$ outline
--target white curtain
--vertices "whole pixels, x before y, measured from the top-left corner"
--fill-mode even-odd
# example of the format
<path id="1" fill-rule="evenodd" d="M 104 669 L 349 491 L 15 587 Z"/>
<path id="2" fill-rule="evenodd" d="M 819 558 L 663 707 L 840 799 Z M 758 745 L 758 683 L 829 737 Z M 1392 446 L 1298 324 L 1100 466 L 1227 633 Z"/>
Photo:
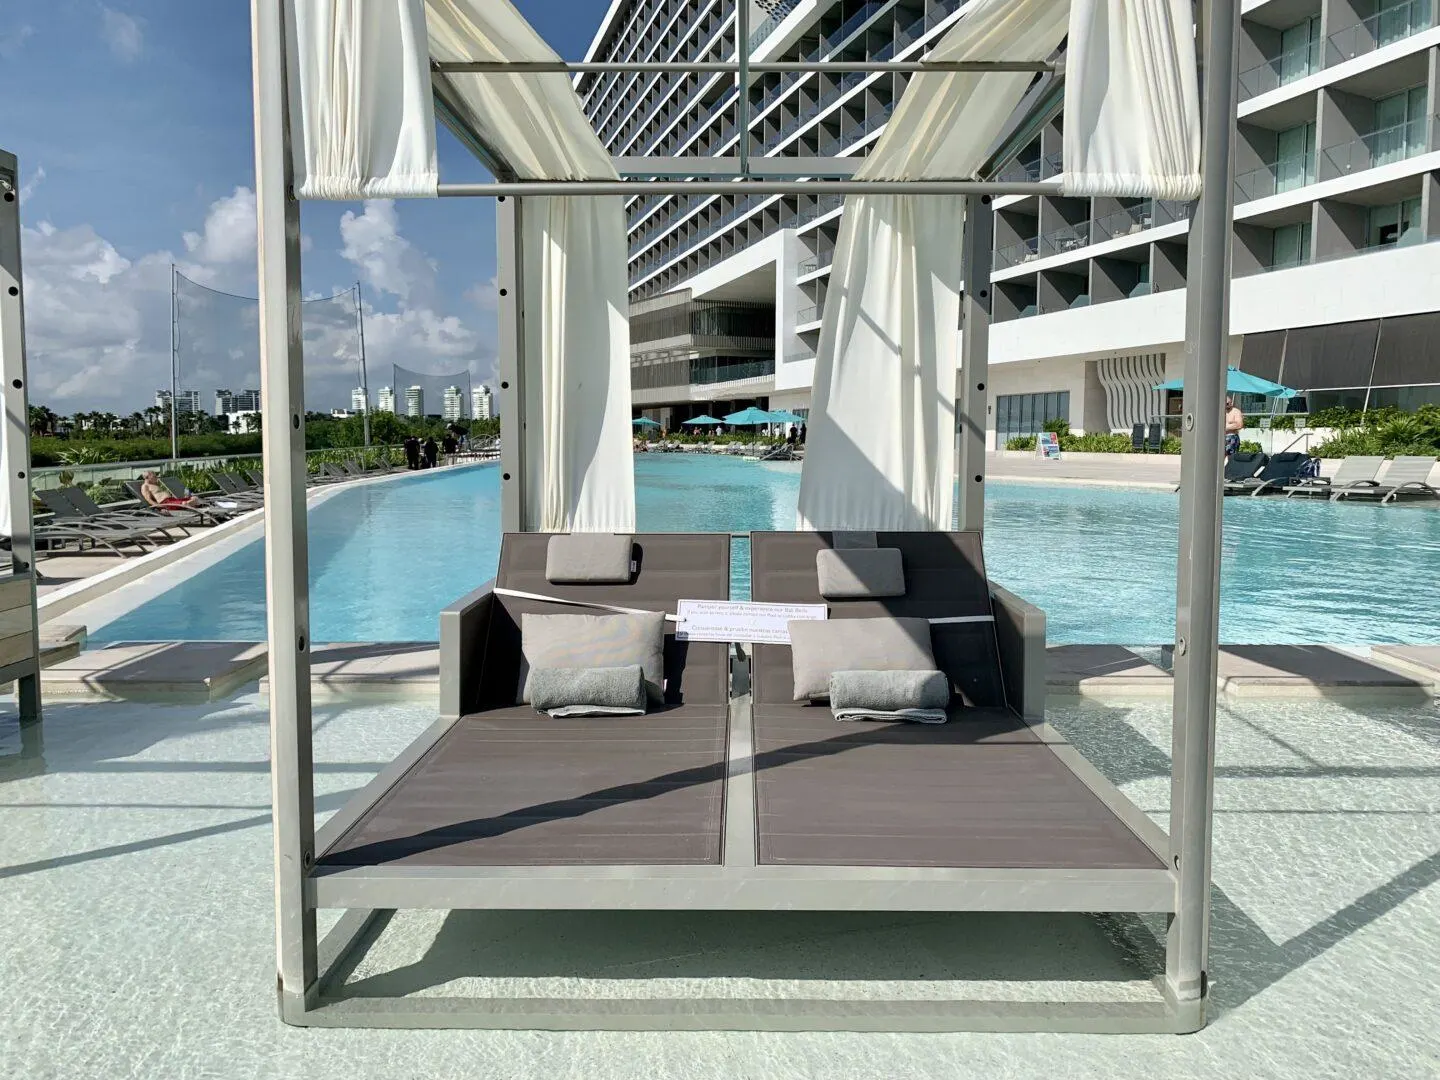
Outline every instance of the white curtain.
<path id="1" fill-rule="evenodd" d="M 527 477 L 527 529 L 576 531 L 634 531 L 635 525 L 630 419 L 627 240 L 620 197 L 523 200 Z M 429 61 L 551 61 L 559 58 L 507 0 L 293 0 L 292 105 L 302 197 L 341 198 L 436 195 L 435 122 Z M 522 179 L 613 179 L 617 176 L 564 73 L 449 75 L 465 119 L 493 151 Z"/>
<path id="2" fill-rule="evenodd" d="M 962 203 L 959 197 L 862 195 L 847 198 L 823 313 L 797 519 L 801 529 L 946 530 L 952 524 L 955 453 L 954 387 L 957 364 Z M 1088 183 L 1096 169 L 1132 178 L 1126 193 L 1188 198 L 1198 194 L 1198 118 L 1189 9 L 1167 0 L 1022 0 L 974 0 L 930 55 L 933 60 L 1045 60 L 1068 34 L 1085 42 L 1087 65 L 1067 64 L 1067 89 L 1079 111 L 1064 121 L 1104 142 L 1104 150 L 1080 152 Z M 1032 81 L 1027 73 L 923 73 L 913 77 L 875 149 L 856 175 L 863 179 L 936 179 L 974 176 Z M 1113 97 L 1138 80 L 1147 80 L 1166 107 L 1136 97 L 1118 102 Z M 1186 76 L 1162 65 L 1187 62 Z M 1151 175 L 1163 163 L 1164 176 Z"/>
<path id="3" fill-rule="evenodd" d="M 292 0 L 288 33 L 291 124 L 296 188 L 299 198 L 342 199 L 436 196 L 438 180 L 435 126 L 430 84 L 424 0 Z"/>
<path id="4" fill-rule="evenodd" d="M 1200 135 L 1197 61 L 1194 44 L 1191 0 L 1074 0 L 1070 17 L 1066 64 L 1062 186 L 1066 195 L 1146 196 L 1175 200 L 1192 200 L 1200 194 Z"/>

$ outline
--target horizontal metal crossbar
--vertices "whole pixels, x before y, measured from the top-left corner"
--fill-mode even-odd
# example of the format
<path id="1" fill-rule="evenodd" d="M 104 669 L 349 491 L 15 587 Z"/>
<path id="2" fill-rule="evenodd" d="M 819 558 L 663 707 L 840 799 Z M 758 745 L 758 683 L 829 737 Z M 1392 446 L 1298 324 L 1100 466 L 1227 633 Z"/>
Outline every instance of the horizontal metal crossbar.
<path id="1" fill-rule="evenodd" d="M 721 179 L 703 179 L 655 181 L 561 180 L 466 183 L 441 183 L 437 193 L 443 197 L 544 196 L 685 195 L 694 194 L 761 195 L 889 194 L 894 195 L 1057 195 L 1061 193 L 1060 180 L 1016 182 L 965 180 L 843 180 Z"/>
<path id="2" fill-rule="evenodd" d="M 652 61 L 630 62 L 506 61 L 431 61 L 431 71 L 442 74 L 628 73 L 740 73 L 741 65 L 734 61 Z M 749 63 L 748 71 L 755 74 L 824 72 L 828 73 L 879 72 L 915 73 L 922 72 L 1029 72 L 1040 73 L 1060 70 L 1062 65 L 1047 61 L 773 61 Z"/>

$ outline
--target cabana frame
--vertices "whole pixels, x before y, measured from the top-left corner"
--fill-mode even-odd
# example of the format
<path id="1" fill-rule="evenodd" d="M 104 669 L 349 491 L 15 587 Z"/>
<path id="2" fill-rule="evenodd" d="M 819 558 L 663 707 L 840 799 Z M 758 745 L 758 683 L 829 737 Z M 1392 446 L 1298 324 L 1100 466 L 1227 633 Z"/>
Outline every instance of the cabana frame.
<path id="1" fill-rule="evenodd" d="M 3 415 L 0 419 L 0 438 L 4 444 L 7 473 L 3 478 L 11 514 L 11 567 L 8 574 L 0 575 L 0 613 L 9 627 L 0 634 L 0 683 L 16 682 L 20 724 L 27 729 L 41 720 L 39 642 L 36 597 L 35 544 L 31 501 L 28 376 L 25 350 L 19 168 L 16 157 L 0 148 L 0 377 L 3 381 Z"/>
<path id="2" fill-rule="evenodd" d="M 317 833 L 314 823 L 302 374 L 299 210 L 294 195 L 285 64 L 286 0 L 252 0 L 267 549 L 266 553 L 279 1004 L 283 1020 L 297 1024 L 454 1027 L 1187 1031 L 1203 1026 L 1206 999 L 1218 611 L 1220 441 L 1207 435 L 1222 401 L 1228 337 L 1229 257 L 1238 16 L 1236 0 L 1204 0 L 1199 7 L 1204 107 L 1203 194 L 1190 241 L 1185 382 L 1183 457 L 1170 831 L 1167 836 L 1071 747 L 1056 747 L 1057 756 L 1157 857 L 1157 870 L 1102 870 L 757 866 L 741 837 L 754 826 L 750 709 L 744 695 L 732 700 L 725 849 L 714 866 L 429 867 L 359 866 L 318 871 L 317 859 L 457 723 L 459 691 L 442 677 L 442 717 Z M 329 996 L 398 908 L 824 909 L 1167 913 L 1166 968 L 1158 1000 L 1144 1003 L 567 1000 L 348 999 Z M 525 520 L 524 381 L 523 219 L 525 196 L 720 192 L 961 194 L 966 196 L 962 365 L 957 393 L 961 528 L 978 531 L 983 524 L 987 359 L 994 194 L 1056 192 L 1056 182 L 1006 183 L 968 179 L 910 182 L 812 179 L 847 174 L 851 162 L 751 159 L 746 146 L 731 159 L 616 159 L 620 175 L 691 177 L 683 180 L 523 181 L 470 121 L 448 80 L 452 74 L 485 70 L 650 70 L 645 65 L 510 65 L 445 63 L 432 71 L 438 116 L 497 177 L 495 184 L 441 184 L 441 196 L 497 196 L 503 529 L 519 530 Z M 997 632 L 1012 652 L 1044 657 L 1042 613 L 996 589 Z M 765 71 L 942 69 L 913 62 L 854 65 L 748 63 L 743 1 L 737 36 L 737 79 Z M 442 614 L 442 658 L 466 647 L 466 615 L 492 602 L 483 589 Z M 1022 696 L 1025 722 L 1044 732 L 1043 676 L 1032 662 Z M 316 909 L 347 909 L 323 943 L 316 939 Z M 716 65 L 678 63 L 654 70 L 705 71 Z M 1038 95 L 1033 108 L 1054 107 L 1054 93 Z M 746 131 L 747 95 L 740 94 L 740 127 Z M 1059 65 L 1026 65 L 1019 69 L 1054 73 Z"/>

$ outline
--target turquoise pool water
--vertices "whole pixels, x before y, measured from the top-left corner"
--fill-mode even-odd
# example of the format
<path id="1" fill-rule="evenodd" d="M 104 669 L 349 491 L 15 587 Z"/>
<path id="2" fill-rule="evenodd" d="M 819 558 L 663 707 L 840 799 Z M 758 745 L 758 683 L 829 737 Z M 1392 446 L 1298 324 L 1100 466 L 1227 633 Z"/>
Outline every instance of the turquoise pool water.
<path id="1" fill-rule="evenodd" d="M 1222 571 L 1222 639 L 1259 643 L 1428 643 L 1440 641 L 1440 513 L 1420 508 L 1243 498 L 1227 500 Z M 498 558 L 498 474 L 493 465 L 412 477 L 338 492 L 310 513 L 312 636 L 315 641 L 435 640 L 439 609 L 491 577 Z M 1147 644 L 1173 639 L 1178 500 L 1172 493 L 998 483 L 991 485 L 986 522 L 986 551 L 990 575 L 1046 610 L 1051 643 L 1108 642 Z M 636 459 L 639 528 L 645 531 L 746 531 L 793 526 L 799 466 L 680 455 L 652 455 Z M 92 629 L 91 640 L 264 639 L 263 541 L 257 541 L 107 625 Z M 748 551 L 739 541 L 733 546 L 735 595 L 748 596 Z"/>

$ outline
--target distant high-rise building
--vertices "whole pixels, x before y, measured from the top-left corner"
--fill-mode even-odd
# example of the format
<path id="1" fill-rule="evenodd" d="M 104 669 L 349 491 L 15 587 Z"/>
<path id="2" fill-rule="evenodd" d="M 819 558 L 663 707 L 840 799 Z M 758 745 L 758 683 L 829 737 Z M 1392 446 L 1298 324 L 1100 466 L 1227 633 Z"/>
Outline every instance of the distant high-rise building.
<path id="1" fill-rule="evenodd" d="M 487 420 L 493 418 L 493 400 L 492 393 L 488 385 L 483 384 L 472 389 L 472 405 L 471 414 L 473 419 L 483 419 Z"/>
<path id="2" fill-rule="evenodd" d="M 233 394 L 231 398 L 232 409 L 228 411 L 243 412 L 259 412 L 261 408 L 260 391 L 254 388 L 247 388 Z"/>
<path id="3" fill-rule="evenodd" d="M 363 414 L 368 411 L 368 402 L 366 389 L 362 387 L 357 387 L 352 390 L 350 412 L 354 414 Z"/>
<path id="4" fill-rule="evenodd" d="M 394 414 L 396 412 L 395 405 L 395 396 L 393 388 L 387 386 L 381 388 L 378 392 L 378 411 Z"/>
<path id="5" fill-rule="evenodd" d="M 233 398 L 232 392 L 228 389 L 216 388 L 213 414 L 218 417 L 234 411 Z"/>
<path id="6" fill-rule="evenodd" d="M 181 389 L 176 396 L 176 412 L 180 415 L 201 413 L 201 398 L 199 390 L 187 390 Z"/>
<path id="7" fill-rule="evenodd" d="M 416 385 L 405 389 L 405 407 L 407 417 L 421 417 L 425 416 L 424 407 L 424 392 L 422 387 Z"/>
<path id="8" fill-rule="evenodd" d="M 171 391 L 167 389 L 156 389 L 155 394 L 154 405 L 168 412 L 171 406 Z"/>
<path id="9" fill-rule="evenodd" d="M 455 421 L 463 418 L 464 412 L 464 398 L 460 389 L 456 386 L 450 386 L 445 388 L 443 395 L 442 416 L 447 422 Z"/>

